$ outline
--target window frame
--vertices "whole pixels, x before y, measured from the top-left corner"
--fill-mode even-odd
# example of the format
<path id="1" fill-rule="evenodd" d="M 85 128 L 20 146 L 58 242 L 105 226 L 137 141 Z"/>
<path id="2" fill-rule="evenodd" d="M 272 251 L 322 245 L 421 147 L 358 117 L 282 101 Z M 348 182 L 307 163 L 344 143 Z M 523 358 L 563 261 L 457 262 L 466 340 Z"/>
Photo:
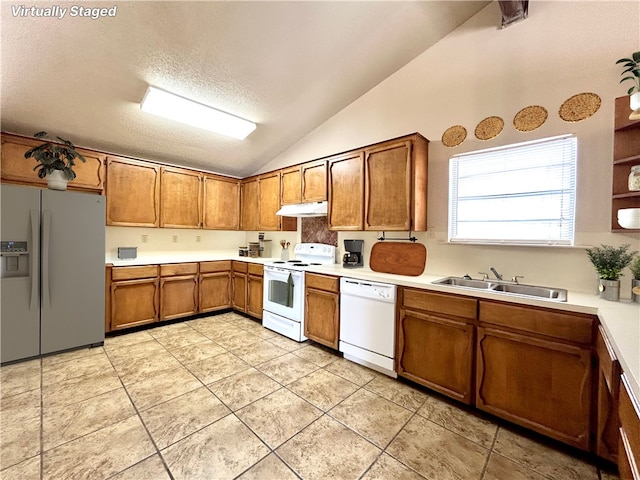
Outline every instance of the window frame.
<path id="1" fill-rule="evenodd" d="M 575 229 L 577 194 L 577 173 L 578 143 L 576 134 L 561 135 L 453 155 L 449 160 L 449 188 L 448 199 L 447 238 L 449 243 L 456 244 L 521 245 L 542 246 L 575 246 Z M 527 149 L 532 153 L 544 153 L 545 148 L 561 151 L 555 162 L 546 162 L 547 168 L 557 168 L 559 175 L 556 180 L 563 186 L 559 189 L 554 187 L 534 193 L 540 198 L 553 203 L 553 196 L 561 196 L 562 200 L 555 200 L 558 217 L 547 219 L 548 225 L 545 230 L 550 236 L 546 238 L 529 238 L 525 235 L 521 236 L 512 235 L 507 238 L 489 238 L 481 235 L 475 236 L 460 234 L 460 199 L 468 206 L 479 208 L 480 202 L 521 200 L 533 193 L 523 188 L 507 194 L 490 195 L 486 194 L 469 195 L 469 188 L 460 196 L 460 182 L 471 175 L 460 177 L 460 165 L 475 160 L 485 163 L 485 169 L 489 162 L 500 161 L 505 162 L 509 155 L 513 158 Z M 521 219 L 480 219 L 476 228 L 482 228 L 482 224 L 503 226 L 512 222 L 521 221 L 530 228 L 537 222 L 543 223 L 543 219 L 527 219 L 524 214 Z M 503 169 L 483 172 L 489 176 L 493 175 L 493 183 L 501 174 L 504 179 L 510 170 Z M 552 237 L 552 223 L 557 220 L 558 224 L 558 235 Z M 496 153 L 496 159 L 491 158 L 492 153 Z M 566 146 L 570 149 L 566 152 L 562 151 Z M 541 164 L 537 168 L 546 168 Z M 465 192 L 468 196 L 464 199 Z"/>

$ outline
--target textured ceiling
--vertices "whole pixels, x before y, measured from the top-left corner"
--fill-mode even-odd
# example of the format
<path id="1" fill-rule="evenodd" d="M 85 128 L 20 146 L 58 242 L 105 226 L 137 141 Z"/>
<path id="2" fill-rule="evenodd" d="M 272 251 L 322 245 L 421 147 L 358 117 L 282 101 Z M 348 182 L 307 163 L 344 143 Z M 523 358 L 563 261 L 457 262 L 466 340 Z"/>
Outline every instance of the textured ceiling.
<path id="1" fill-rule="evenodd" d="M 245 177 L 251 174 L 439 40 L 489 3 L 477 1 L 367 2 L 267 2 L 72 2 L 1 2 L 1 129 L 5 131 L 29 135 L 42 130 L 68 139 L 80 146 Z M 139 105 L 148 83 L 259 123 L 256 130 L 242 142 L 140 112 Z M 61 19 L 14 15 L 12 5 L 108 7 L 117 6 L 116 17 L 96 19 L 67 15 Z"/>

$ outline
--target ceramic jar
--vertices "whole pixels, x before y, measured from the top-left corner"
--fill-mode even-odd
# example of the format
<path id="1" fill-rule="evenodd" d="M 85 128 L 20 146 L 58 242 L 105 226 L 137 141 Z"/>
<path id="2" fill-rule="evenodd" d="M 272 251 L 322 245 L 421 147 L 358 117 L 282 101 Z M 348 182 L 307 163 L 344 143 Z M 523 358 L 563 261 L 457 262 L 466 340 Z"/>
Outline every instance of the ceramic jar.
<path id="1" fill-rule="evenodd" d="M 629 191 L 640 191 L 640 165 L 636 165 L 631 167 L 631 171 L 628 178 L 628 187 Z"/>

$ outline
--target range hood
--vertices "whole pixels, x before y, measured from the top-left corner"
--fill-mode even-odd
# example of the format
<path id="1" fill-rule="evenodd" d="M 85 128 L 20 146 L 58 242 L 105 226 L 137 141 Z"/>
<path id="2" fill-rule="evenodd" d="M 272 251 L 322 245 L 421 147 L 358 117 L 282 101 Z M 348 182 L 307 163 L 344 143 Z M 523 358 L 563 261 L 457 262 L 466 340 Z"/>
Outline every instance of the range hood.
<path id="1" fill-rule="evenodd" d="M 276 213 L 275 215 L 291 217 L 310 217 L 327 216 L 328 202 L 324 201 L 323 202 L 305 203 L 299 204 L 283 205 Z"/>

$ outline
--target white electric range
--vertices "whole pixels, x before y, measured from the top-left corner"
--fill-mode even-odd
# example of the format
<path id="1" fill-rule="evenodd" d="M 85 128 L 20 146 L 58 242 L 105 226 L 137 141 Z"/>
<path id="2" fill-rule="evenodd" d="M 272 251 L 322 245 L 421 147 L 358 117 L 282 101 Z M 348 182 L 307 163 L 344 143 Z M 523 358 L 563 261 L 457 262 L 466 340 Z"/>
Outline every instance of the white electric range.
<path id="1" fill-rule="evenodd" d="M 264 266 L 263 326 L 299 342 L 306 340 L 304 333 L 304 292 L 305 288 L 304 277 L 304 270 L 314 265 L 329 265 L 336 262 L 336 247 L 328 244 L 308 243 L 300 243 L 294 247 L 294 260 L 266 262 Z"/>

